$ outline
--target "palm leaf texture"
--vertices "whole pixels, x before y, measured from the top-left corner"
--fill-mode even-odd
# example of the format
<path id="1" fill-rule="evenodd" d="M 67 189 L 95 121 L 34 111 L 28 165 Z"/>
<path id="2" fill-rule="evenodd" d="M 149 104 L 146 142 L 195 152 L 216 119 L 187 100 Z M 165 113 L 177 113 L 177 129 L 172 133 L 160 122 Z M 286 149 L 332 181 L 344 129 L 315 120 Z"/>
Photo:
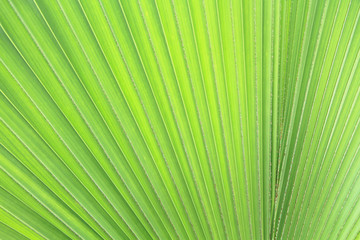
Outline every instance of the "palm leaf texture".
<path id="1" fill-rule="evenodd" d="M 84 0 L 0 0 L 0 239 L 309 239 L 360 239 L 360 27 L 360 0 Z"/>

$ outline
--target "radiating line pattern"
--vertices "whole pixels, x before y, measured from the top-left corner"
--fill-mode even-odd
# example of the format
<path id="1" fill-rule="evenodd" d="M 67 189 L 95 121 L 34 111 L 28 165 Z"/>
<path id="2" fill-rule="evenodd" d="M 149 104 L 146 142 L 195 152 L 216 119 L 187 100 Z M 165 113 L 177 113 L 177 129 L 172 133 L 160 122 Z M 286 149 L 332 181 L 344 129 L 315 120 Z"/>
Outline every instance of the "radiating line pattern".
<path id="1" fill-rule="evenodd" d="M 360 239 L 360 1 L 355 0 L 98 0 L 0 0 L 0 239 L 221 239 Z"/>

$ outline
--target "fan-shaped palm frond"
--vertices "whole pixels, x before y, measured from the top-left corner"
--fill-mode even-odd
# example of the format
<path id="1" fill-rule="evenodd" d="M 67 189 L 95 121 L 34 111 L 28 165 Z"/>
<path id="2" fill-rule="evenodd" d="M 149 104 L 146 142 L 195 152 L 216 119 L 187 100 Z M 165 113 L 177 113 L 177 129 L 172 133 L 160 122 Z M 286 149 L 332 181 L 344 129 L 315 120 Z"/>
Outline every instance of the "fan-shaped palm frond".
<path id="1" fill-rule="evenodd" d="M 360 26 L 360 1 L 352 0 L 118 0 L 0 0 L 0 239 L 351 239 L 360 238 Z"/>

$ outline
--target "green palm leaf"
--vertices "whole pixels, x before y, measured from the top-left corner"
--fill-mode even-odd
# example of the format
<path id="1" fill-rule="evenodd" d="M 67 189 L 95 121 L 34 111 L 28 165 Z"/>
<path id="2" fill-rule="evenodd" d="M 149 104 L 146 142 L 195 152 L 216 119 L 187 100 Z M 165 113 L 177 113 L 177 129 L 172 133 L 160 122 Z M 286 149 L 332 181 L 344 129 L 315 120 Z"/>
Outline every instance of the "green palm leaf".
<path id="1" fill-rule="evenodd" d="M 0 0 L 0 239 L 360 239 L 360 62 L 360 2 L 355 0 L 309 0 L 303 1 L 277 0 L 231 0 L 227 1 L 213 0 L 70 0 Z"/>

